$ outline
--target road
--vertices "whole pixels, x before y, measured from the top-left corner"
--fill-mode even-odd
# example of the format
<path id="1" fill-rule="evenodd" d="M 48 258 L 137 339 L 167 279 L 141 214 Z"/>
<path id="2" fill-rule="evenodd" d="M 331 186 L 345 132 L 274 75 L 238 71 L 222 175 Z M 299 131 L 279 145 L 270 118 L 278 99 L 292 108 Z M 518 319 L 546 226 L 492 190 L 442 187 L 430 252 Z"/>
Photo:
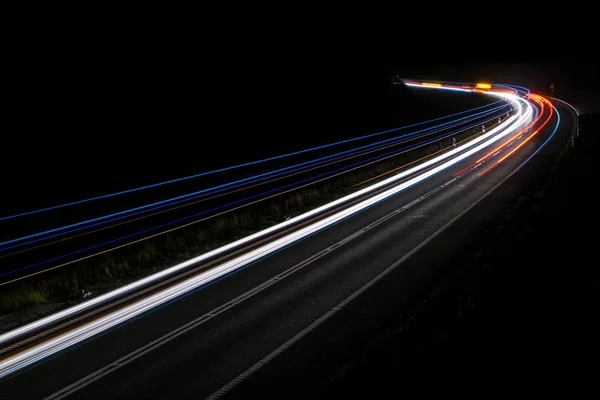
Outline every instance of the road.
<path id="1" fill-rule="evenodd" d="M 350 177 L 354 173 L 394 160 L 400 164 L 406 152 L 414 153 L 427 144 L 448 146 L 453 132 L 467 131 L 482 124 L 492 125 L 499 116 L 507 117 L 508 104 L 501 99 L 490 96 L 467 94 L 466 100 L 485 104 L 475 109 L 462 110 L 459 115 L 452 114 L 406 126 L 300 150 L 290 149 L 287 153 L 220 168 L 217 164 L 208 171 L 111 193 L 101 192 L 87 198 L 79 192 L 73 201 L 49 203 L 49 198 L 37 206 L 12 212 L 7 205 L 0 217 L 0 287 L 37 276 L 49 276 L 48 271 L 56 272 L 76 269 L 85 259 L 97 264 L 100 255 L 106 254 L 115 259 L 127 260 L 140 251 L 140 246 L 166 247 L 159 241 L 167 234 L 196 237 L 199 229 L 205 236 L 203 243 L 197 243 L 200 248 L 212 241 L 222 241 L 228 238 L 208 238 L 214 219 L 220 216 L 229 217 L 234 210 L 240 220 L 259 213 L 258 206 L 270 213 L 270 206 L 279 204 L 290 213 L 295 212 L 291 192 L 308 186 L 319 191 L 322 184 L 336 185 L 337 180 Z M 80 279 L 82 288 L 88 285 L 85 279 Z M 273 215 L 273 219 L 283 220 L 282 216 Z M 457 98 L 454 92 L 445 96 Z"/>
<path id="2" fill-rule="evenodd" d="M 453 132 L 495 122 L 499 116 L 506 117 L 508 104 L 499 98 L 470 94 L 466 99 L 480 103 L 492 102 L 474 110 L 464 110 L 458 115 L 444 116 L 430 121 L 389 130 L 278 155 L 222 168 L 213 165 L 209 171 L 121 191 L 83 198 L 78 193 L 75 201 L 63 203 L 52 203 L 50 207 L 37 206 L 11 213 L 7 207 L 0 219 L 0 286 L 9 285 L 35 276 L 44 277 L 51 271 L 55 272 L 76 269 L 86 260 L 98 263 L 99 255 L 107 254 L 114 259 L 126 260 L 141 250 L 140 246 L 166 247 L 159 241 L 167 234 L 196 237 L 199 229 L 205 235 L 204 243 L 197 243 L 200 248 L 212 241 L 221 241 L 227 238 L 208 238 L 215 217 L 229 217 L 234 210 L 242 220 L 253 214 L 258 214 L 256 207 L 262 207 L 269 212 L 270 203 L 287 208 L 287 201 L 291 203 L 288 212 L 294 212 L 293 200 L 286 200 L 294 190 L 309 186 L 316 190 L 326 182 L 335 186 L 336 180 L 370 168 L 377 162 L 402 162 L 402 155 L 408 151 L 415 152 L 427 143 L 448 145 Z M 87 286 L 87 279 L 80 279 L 80 286 Z M 273 219 L 284 218 L 274 215 Z"/>
<path id="3" fill-rule="evenodd" d="M 555 114 L 540 132 L 504 161 L 481 176 L 477 172 L 511 150 L 501 150 L 480 168 L 455 176 L 479 158 L 485 151 L 470 157 L 430 178 L 298 242 L 264 258 L 215 283 L 69 350 L 3 382 L 0 391 L 2 398 L 80 398 L 84 399 L 141 398 L 249 398 L 304 398 L 327 383 L 380 326 L 384 325 L 391 314 L 398 312 L 435 277 L 444 273 L 445 261 L 456 255 L 496 213 L 500 212 L 526 188 L 539 170 L 545 168 L 569 140 L 575 120 L 569 108 L 554 102 L 560 114 L 560 125 Z M 533 158 L 522 164 L 539 149 Z"/>

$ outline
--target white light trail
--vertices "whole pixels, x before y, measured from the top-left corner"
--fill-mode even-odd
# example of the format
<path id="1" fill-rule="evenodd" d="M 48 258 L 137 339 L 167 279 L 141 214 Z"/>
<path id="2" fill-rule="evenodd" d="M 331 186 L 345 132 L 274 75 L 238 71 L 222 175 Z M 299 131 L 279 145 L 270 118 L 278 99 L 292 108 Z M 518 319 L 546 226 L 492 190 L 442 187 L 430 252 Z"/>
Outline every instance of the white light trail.
<path id="1" fill-rule="evenodd" d="M 320 213 L 345 202 L 373 191 L 382 186 L 401 179 L 450 158 L 449 160 L 402 183 L 323 219 L 208 270 L 202 272 L 195 276 L 82 325 L 0 361 L 0 378 L 4 377 L 104 331 L 215 280 L 292 243 L 327 227 L 434 175 L 446 168 L 457 163 L 515 131 L 531 117 L 532 107 L 528 102 L 515 95 L 489 92 L 490 94 L 508 98 L 514 101 L 518 111 L 503 124 L 467 143 L 437 157 L 373 185 L 296 217 L 232 243 L 176 265 L 170 268 L 83 303 L 11 331 L 0 336 L 0 344 L 69 316 L 134 290 L 139 287 L 159 280 L 167 275 L 251 241 Z"/>

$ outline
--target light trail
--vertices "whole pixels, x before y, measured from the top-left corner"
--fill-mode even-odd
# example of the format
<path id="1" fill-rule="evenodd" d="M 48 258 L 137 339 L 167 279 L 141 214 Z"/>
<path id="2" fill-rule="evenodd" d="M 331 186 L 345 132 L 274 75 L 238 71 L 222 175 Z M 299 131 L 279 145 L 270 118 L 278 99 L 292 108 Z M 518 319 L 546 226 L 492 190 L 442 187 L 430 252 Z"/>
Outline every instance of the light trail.
<path id="1" fill-rule="evenodd" d="M 148 204 L 82 221 L 11 239 L 0 243 L 1 246 L 58 232 L 71 228 L 81 227 L 85 229 L 92 223 L 100 221 L 104 221 L 110 218 L 114 221 L 118 216 L 128 217 L 134 212 L 148 209 L 155 206 L 163 205 L 167 206 L 178 200 L 194 198 L 193 196 L 205 194 L 208 195 L 213 191 L 241 183 L 254 180 L 258 178 L 275 174 L 279 172 L 286 171 L 306 165 L 310 165 L 320 161 L 326 160 L 355 152 L 359 150 L 364 149 L 392 141 L 400 138 L 404 138 L 422 133 L 427 132 L 433 129 L 455 123 L 460 120 L 470 118 L 473 116 L 469 116 L 424 129 L 414 132 L 405 134 L 374 143 L 365 145 L 360 147 L 343 151 L 335 154 L 285 167 L 249 177 L 208 188 Z M 18 247 L 18 244 L 0 249 L 2 251 L 13 248 Z M 489 112 L 502 108 L 498 107 Z M 90 226 L 96 226 L 100 223 L 98 223 Z M 26 243 L 32 243 L 35 241 L 29 241 Z M 486 112 L 476 113 L 481 114 Z M 56 234 L 51 237 L 56 237 Z"/>
<path id="2" fill-rule="evenodd" d="M 517 139 L 521 137 L 521 135 L 529 130 L 538 122 L 542 115 L 541 112 L 534 120 L 510 138 L 501 144 L 489 151 L 483 156 L 468 166 L 455 173 L 454 176 L 458 176 L 478 165 L 484 161 L 488 158 L 493 156 L 497 154 L 502 148 L 506 147 L 512 143 Z"/>
<path id="3" fill-rule="evenodd" d="M 98 249 L 109 244 L 115 243 L 121 240 L 127 239 L 181 222 L 203 215 L 226 208 L 233 205 L 241 204 L 238 208 L 261 201 L 273 196 L 264 197 L 264 195 L 276 192 L 274 195 L 279 195 L 283 193 L 275 191 L 292 187 L 288 190 L 298 190 L 298 183 L 308 182 L 307 185 L 316 183 L 314 178 L 324 177 L 331 178 L 334 173 L 341 171 L 341 173 L 348 172 L 347 169 L 354 166 L 364 167 L 366 161 L 376 162 L 381 161 L 381 156 L 375 157 L 315 176 L 273 189 L 248 197 L 190 215 L 126 235 L 80 249 L 31 264 L 0 273 L 0 277 L 7 276 L 36 267 L 40 266 L 52 261 L 56 261 L 91 250 Z M 9 281 L 0 283 L 1 286 L 36 275 L 43 271 L 39 271 L 35 273 Z M 397 151 L 392 151 L 382 155 L 390 157 L 397 155 Z M 59 265 L 64 266 L 82 260 L 82 258 Z M 44 270 L 44 272 L 56 269 L 56 267 L 52 267 Z M 91 255 L 105 254 L 109 250 Z M 149 237 L 153 237 L 166 233 L 162 232 Z M 249 200 L 254 200 L 246 204 L 243 203 Z M 136 243 L 141 240 L 136 240 L 130 243 Z M 429 142 L 423 142 L 422 145 L 429 144 Z M 227 210 L 219 214 L 232 211 Z M 205 220 L 214 216 L 203 218 Z M 412 146 L 417 147 L 418 143 Z M 92 256 L 87 256 L 86 259 Z M 118 246 L 117 248 L 124 246 Z"/>
<path id="4" fill-rule="evenodd" d="M 0 343 L 4 343 L 115 298 L 134 291 L 138 288 L 157 281 L 169 275 L 241 245 L 266 236 L 278 230 L 292 225 L 356 198 L 364 196 L 385 185 L 396 182 L 397 185 L 334 214 L 275 240 L 188 279 L 94 320 L 72 329 L 44 342 L 40 343 L 0 361 L 0 378 L 5 377 L 23 368 L 30 366 L 71 346 L 118 325 L 134 317 L 139 316 L 153 308 L 167 303 L 193 290 L 201 287 L 250 263 L 258 260 L 279 249 L 290 245 L 305 237 L 328 227 L 435 175 L 445 169 L 469 157 L 508 135 L 517 129 L 531 117 L 532 107 L 528 102 L 515 96 L 518 111 L 507 122 L 468 143 L 378 183 L 374 184 L 349 195 L 274 226 L 189 260 L 98 297 L 6 333 L 0 336 Z M 422 172 L 405 181 L 401 180 L 418 172 Z M 496 93 L 494 95 L 502 97 L 515 95 Z"/>
<path id="5" fill-rule="evenodd" d="M 541 96 L 533 94 L 529 96 L 535 101 L 538 101 L 542 106 L 545 102 L 549 107 L 548 117 L 545 120 L 539 127 L 505 155 L 503 156 L 490 166 L 477 174 L 481 176 L 497 166 L 513 154 L 519 149 L 527 143 L 535 136 L 548 124 L 551 119 L 553 115 L 554 106 L 546 99 Z M 540 117 L 542 114 L 540 112 Z"/>
<path id="6" fill-rule="evenodd" d="M 186 207 L 217 198 L 271 183 L 320 168 L 330 166 L 334 164 L 390 148 L 434 134 L 445 131 L 441 128 L 431 132 L 425 132 L 419 136 L 405 138 L 398 141 L 363 152 L 320 163 L 285 174 L 276 174 L 272 177 L 265 177 L 249 183 L 246 187 L 242 184 L 233 186 L 231 188 L 217 190 L 211 193 L 205 193 L 147 209 L 116 217 L 103 221 L 79 227 L 39 238 L 0 248 L 1 252 L 77 232 L 86 231 L 78 234 L 19 250 L 6 254 L 0 255 L 0 259 L 51 245 L 109 229 Z M 402 148 L 394 152 L 385 153 L 378 158 L 381 161 L 434 142 L 441 138 L 450 136 L 456 133 L 470 129 L 481 122 L 480 120 L 477 124 L 468 126 L 457 131 L 450 132 L 434 137 L 428 141 L 416 143 L 415 145 Z M 151 213 L 124 221 L 111 224 L 100 228 L 89 230 L 88 229 L 124 219 L 147 213 Z M 361 167 L 371 165 L 379 160 L 366 159 Z M 344 173 L 355 170 L 355 164 L 351 164 Z M 420 159 L 407 164 L 407 166 L 433 155 L 428 155 Z M 330 172 L 332 178 L 339 175 L 336 170 Z M 166 207 L 171 207 L 163 211 L 151 212 Z M 293 183 L 300 184 L 305 180 Z M 318 178 L 315 183 L 323 180 Z M 360 183 L 362 184 L 375 178 Z M 272 197 L 268 196 L 265 200 Z M 214 217 L 212 216 L 202 220 Z"/>
<path id="7" fill-rule="evenodd" d="M 251 184 L 263 181 L 270 182 L 276 181 L 278 176 L 284 178 L 312 170 L 316 167 L 330 165 L 334 162 L 341 162 L 359 156 L 364 155 L 425 136 L 443 131 L 441 127 L 450 124 L 458 125 L 457 121 L 465 120 L 470 121 L 475 119 L 475 115 L 483 114 L 482 117 L 503 107 L 499 107 L 488 111 L 471 115 L 439 125 L 370 144 L 331 155 L 275 170 L 270 171 L 250 177 L 164 200 L 141 206 L 68 225 L 12 239 L 4 242 L 0 242 L 0 246 L 17 242 L 22 242 L 0 248 L 0 252 L 16 248 L 91 228 L 170 206 L 227 191 L 225 194 L 237 192 L 239 190 L 231 190 L 246 185 L 247 189 L 258 186 Z M 206 200 L 218 197 L 212 196 Z M 437 131 L 430 131 L 439 127 Z M 197 201 L 189 204 L 197 204 Z M 288 170 L 292 172 L 282 172 Z M 75 235 L 79 237 L 83 235 Z"/>
<path id="8" fill-rule="evenodd" d="M 157 183 L 107 194 L 61 204 L 6 216 L 0 217 L 0 221 L 17 218 L 23 216 L 30 215 L 75 205 L 135 192 L 147 189 L 192 179 L 217 173 L 254 165 L 305 153 L 338 145 L 372 137 L 399 130 L 406 129 L 413 127 L 463 114 L 499 103 L 498 101 L 493 103 L 441 117 L 397 128 L 336 142 L 310 148 L 272 157 L 218 169 L 188 176 L 169 180 Z"/>
<path id="9" fill-rule="evenodd" d="M 522 130 L 510 138 L 500 145 L 493 149 L 487 152 L 486 154 L 476 161 L 476 163 L 480 163 L 494 154 L 502 148 L 507 146 L 516 140 L 522 133 L 526 132 L 538 122 L 542 117 L 545 110 L 544 103 L 534 98 L 534 101 L 538 102 L 541 106 L 540 110 L 540 114 L 528 125 Z"/>
<path id="10" fill-rule="evenodd" d="M 401 166 L 392 169 L 376 176 L 365 180 L 352 186 L 355 187 L 361 186 L 364 184 L 372 181 L 407 167 L 412 164 L 419 162 L 432 156 L 433 155 L 441 153 L 446 151 L 455 146 L 451 145 L 435 152 L 430 155 L 423 156 L 423 157 Z M 478 133 L 457 143 L 457 145 L 473 139 L 473 138 L 482 133 Z M 492 125 L 492 129 L 495 125 Z"/>
<path id="11" fill-rule="evenodd" d="M 185 224 L 138 239 L 107 249 L 47 268 L 33 273 L 0 283 L 0 287 L 10 284 L 45 273 L 100 255 L 132 245 L 139 243 L 143 241 L 193 225 L 225 214 L 262 201 L 309 186 L 340 175 L 369 165 L 381 161 L 381 159 L 376 159 L 368 163 L 360 164 L 347 170 L 343 170 L 336 174 L 312 181 L 298 187 L 294 187 L 284 191 L 275 193 L 221 212 L 201 218 Z M 204 213 L 198 213 L 175 221 L 141 231 L 107 242 L 61 256 L 9 271 L 5 272 L 0 276 L 10 275 L 23 270 L 42 265 L 48 262 L 53 261 L 88 250 L 101 247 L 102 245 L 109 244 L 116 241 L 153 230 L 194 217 Z M 385 158 L 397 155 L 393 153 Z M 425 156 L 421 161 L 426 158 Z"/>

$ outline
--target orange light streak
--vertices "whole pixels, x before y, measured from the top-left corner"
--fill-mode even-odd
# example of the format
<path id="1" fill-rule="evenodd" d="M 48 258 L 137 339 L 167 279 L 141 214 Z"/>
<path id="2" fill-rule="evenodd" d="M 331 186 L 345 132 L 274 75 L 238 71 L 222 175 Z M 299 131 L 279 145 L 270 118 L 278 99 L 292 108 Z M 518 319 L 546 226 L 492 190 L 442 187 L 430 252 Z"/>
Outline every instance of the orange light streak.
<path id="1" fill-rule="evenodd" d="M 530 95 L 531 98 L 539 104 L 543 105 L 544 103 L 549 105 L 548 110 L 548 116 L 539 128 L 538 128 L 531 134 L 520 143 L 513 149 L 489 167 L 483 171 L 478 174 L 479 177 L 483 175 L 495 167 L 513 154 L 527 143 L 542 129 L 548 124 L 553 115 L 553 109 L 552 105 L 550 101 L 538 95 Z M 542 114 L 540 112 L 540 117 Z"/>

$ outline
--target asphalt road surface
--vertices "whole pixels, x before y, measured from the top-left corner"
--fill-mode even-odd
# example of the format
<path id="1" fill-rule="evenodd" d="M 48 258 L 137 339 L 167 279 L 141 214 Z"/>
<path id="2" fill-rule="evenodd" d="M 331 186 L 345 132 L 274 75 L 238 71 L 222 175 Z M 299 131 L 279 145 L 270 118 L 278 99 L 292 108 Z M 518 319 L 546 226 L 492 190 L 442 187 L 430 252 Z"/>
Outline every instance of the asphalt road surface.
<path id="1" fill-rule="evenodd" d="M 272 255 L 228 277 L 23 372 L 1 383 L 0 394 L 3 399 L 71 398 L 75 399 L 214 398 L 306 398 L 325 386 L 369 341 L 372 334 L 383 327 L 448 268 L 448 261 L 460 253 L 465 245 L 476 239 L 479 231 L 528 187 L 538 172 L 544 170 L 567 143 L 574 125 L 574 117 L 570 110 L 556 103 L 562 121 L 554 136 L 529 162 L 518 168 L 553 132 L 557 116 L 532 140 L 497 167 L 482 176 L 473 171 L 455 179 L 454 174 L 473 162 L 474 157 L 360 213 Z"/>

